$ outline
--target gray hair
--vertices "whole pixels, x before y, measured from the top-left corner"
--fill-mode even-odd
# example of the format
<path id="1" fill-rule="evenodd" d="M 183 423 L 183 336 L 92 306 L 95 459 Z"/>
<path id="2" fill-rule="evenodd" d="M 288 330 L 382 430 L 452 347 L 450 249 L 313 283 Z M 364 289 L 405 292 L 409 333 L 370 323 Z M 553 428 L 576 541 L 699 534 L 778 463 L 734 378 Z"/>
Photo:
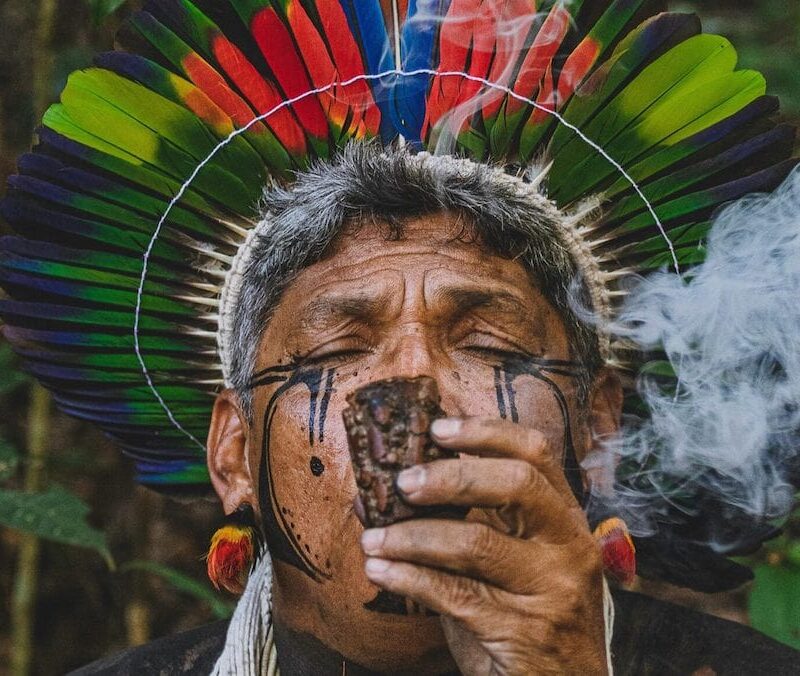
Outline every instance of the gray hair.
<path id="1" fill-rule="evenodd" d="M 577 266 L 567 248 L 557 212 L 544 200 L 532 200 L 520 192 L 514 181 L 498 180 L 499 172 L 491 166 L 469 162 L 445 161 L 420 162 L 409 147 L 384 148 L 374 144 L 352 143 L 331 160 L 318 162 L 298 173 L 296 181 L 288 188 L 273 186 L 266 188 L 261 205 L 262 214 L 270 221 L 254 242 L 249 264 L 245 268 L 233 318 L 230 345 L 230 381 L 249 417 L 253 403 L 248 384 L 254 372 L 259 341 L 284 291 L 301 270 L 323 259 L 336 239 L 365 222 L 381 223 L 386 229 L 386 239 L 403 239 L 404 223 L 413 217 L 446 212 L 458 216 L 470 227 L 458 237 L 471 236 L 476 244 L 497 255 L 519 260 L 529 273 L 534 284 L 561 316 L 567 330 L 572 358 L 582 363 L 586 375 L 579 386 L 584 397 L 602 361 L 595 330 L 579 318 L 573 308 L 577 288 L 579 306 L 592 307 Z"/>

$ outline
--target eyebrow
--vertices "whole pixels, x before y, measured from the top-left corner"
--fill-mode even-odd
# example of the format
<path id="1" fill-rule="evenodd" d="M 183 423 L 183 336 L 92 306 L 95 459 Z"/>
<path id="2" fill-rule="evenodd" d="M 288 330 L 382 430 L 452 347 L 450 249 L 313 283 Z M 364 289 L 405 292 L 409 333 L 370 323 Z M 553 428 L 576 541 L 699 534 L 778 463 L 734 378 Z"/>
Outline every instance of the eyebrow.
<path id="1" fill-rule="evenodd" d="M 299 314 L 300 324 L 306 330 L 320 330 L 345 317 L 357 320 L 364 320 L 373 319 L 385 309 L 390 299 L 391 291 L 387 289 L 384 293 L 376 295 L 363 293 L 351 294 L 330 294 L 313 299 L 303 307 Z"/>
<path id="2" fill-rule="evenodd" d="M 435 293 L 435 298 L 446 303 L 462 313 L 466 313 L 472 310 L 490 307 L 494 309 L 509 313 L 522 314 L 530 313 L 530 308 L 516 295 L 500 289 L 487 290 L 471 288 L 453 287 L 446 287 Z"/>

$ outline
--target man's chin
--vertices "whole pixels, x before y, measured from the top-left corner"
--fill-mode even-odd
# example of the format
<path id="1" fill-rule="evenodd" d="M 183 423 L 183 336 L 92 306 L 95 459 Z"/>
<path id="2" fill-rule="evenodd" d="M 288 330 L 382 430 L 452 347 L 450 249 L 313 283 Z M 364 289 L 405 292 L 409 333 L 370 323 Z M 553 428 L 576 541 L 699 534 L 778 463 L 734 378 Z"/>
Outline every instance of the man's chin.
<path id="1" fill-rule="evenodd" d="M 273 587 L 273 614 L 276 630 L 278 652 L 304 650 L 320 657 L 344 659 L 374 671 L 393 673 L 445 673 L 454 668 L 438 615 L 400 597 L 383 593 L 360 572 L 350 585 L 338 584 L 335 579 L 315 582 L 291 565 L 276 560 Z"/>

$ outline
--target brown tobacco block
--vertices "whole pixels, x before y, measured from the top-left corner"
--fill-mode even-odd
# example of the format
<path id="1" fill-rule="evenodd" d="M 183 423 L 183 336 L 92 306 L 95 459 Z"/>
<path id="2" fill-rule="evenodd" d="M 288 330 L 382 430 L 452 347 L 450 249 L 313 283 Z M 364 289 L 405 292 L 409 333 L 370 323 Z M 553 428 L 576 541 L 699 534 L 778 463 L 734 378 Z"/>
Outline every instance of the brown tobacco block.
<path id="1" fill-rule="evenodd" d="M 412 506 L 403 500 L 396 486 L 396 476 L 405 468 L 443 458 L 456 458 L 457 454 L 434 444 L 429 434 L 429 427 L 433 420 L 446 415 L 440 406 L 440 398 L 435 379 L 424 376 L 415 378 L 394 378 L 370 383 L 347 396 L 348 407 L 343 412 L 351 457 L 367 527 L 380 527 L 413 517 L 463 518 L 467 510 L 456 506 Z"/>

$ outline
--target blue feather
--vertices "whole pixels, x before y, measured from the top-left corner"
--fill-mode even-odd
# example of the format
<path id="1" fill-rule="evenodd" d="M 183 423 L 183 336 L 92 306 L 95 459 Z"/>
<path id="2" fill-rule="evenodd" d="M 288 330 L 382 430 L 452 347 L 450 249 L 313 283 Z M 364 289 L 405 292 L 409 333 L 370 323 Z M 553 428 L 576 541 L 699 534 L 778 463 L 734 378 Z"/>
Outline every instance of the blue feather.
<path id="1" fill-rule="evenodd" d="M 347 18 L 348 23 L 357 42 L 360 46 L 367 74 L 374 75 L 394 69 L 395 62 L 383 14 L 378 0 L 340 0 L 340 4 Z M 392 122 L 389 103 L 394 76 L 388 76 L 379 80 L 370 80 L 373 96 L 381 111 L 381 123 L 380 132 L 383 143 L 388 143 L 398 134 Z"/>
<path id="2" fill-rule="evenodd" d="M 409 0 L 408 15 L 402 29 L 400 39 L 401 62 L 403 71 L 409 72 L 420 69 L 433 69 L 436 53 L 436 42 L 440 26 L 450 6 L 450 0 Z M 426 102 L 430 79 L 429 75 L 422 74 L 417 76 L 400 78 L 396 84 L 391 101 L 390 115 L 401 134 L 414 145 L 421 147 L 421 132 L 426 110 Z"/>

